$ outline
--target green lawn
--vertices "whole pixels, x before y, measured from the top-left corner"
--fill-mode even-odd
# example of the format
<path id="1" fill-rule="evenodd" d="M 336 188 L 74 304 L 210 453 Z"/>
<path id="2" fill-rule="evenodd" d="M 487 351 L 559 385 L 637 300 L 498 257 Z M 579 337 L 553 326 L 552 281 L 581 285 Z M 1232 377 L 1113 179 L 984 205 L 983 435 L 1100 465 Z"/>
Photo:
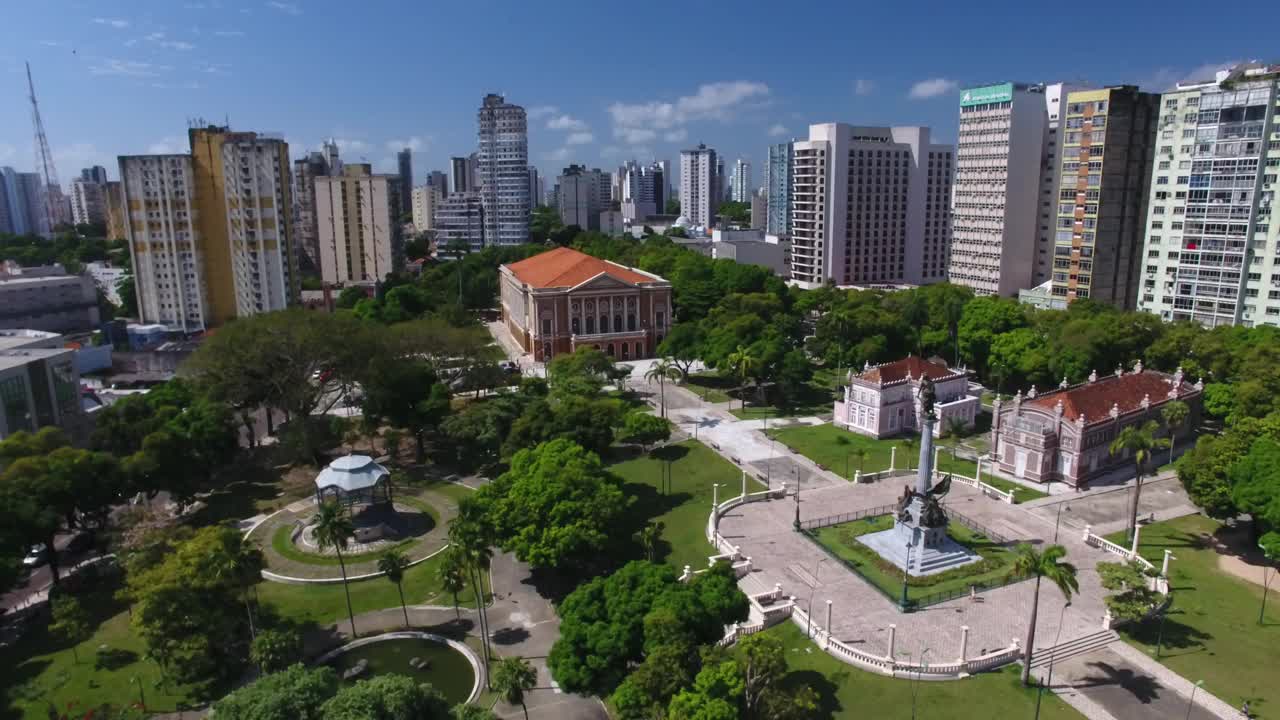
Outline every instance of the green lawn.
<path id="1" fill-rule="evenodd" d="M 696 569 L 706 567 L 707 557 L 715 552 L 705 538 L 705 526 L 711 510 L 712 484 L 721 483 L 720 501 L 741 493 L 742 471 L 700 442 L 689 440 L 612 464 L 610 469 L 624 480 L 626 493 L 637 498 L 636 511 L 641 517 L 665 523 L 657 558 L 681 569 L 686 563 Z M 661 485 L 666 462 L 670 462 L 669 486 L 664 493 Z M 766 489 L 749 475 L 748 493 Z"/>
<path id="2" fill-rule="evenodd" d="M 1015 503 L 1021 503 L 1040 498 L 1047 497 L 1047 493 L 1026 487 L 1018 483 L 988 474 L 984 474 L 981 481 L 1006 492 L 1013 491 Z"/>
<path id="3" fill-rule="evenodd" d="M 891 447 L 897 446 L 897 468 L 906 469 L 909 454 L 911 467 L 915 467 L 918 460 L 919 447 L 910 452 L 903 448 L 904 438 L 877 439 L 847 431 L 832 424 L 769 430 L 770 437 L 837 474 L 846 475 L 846 466 L 850 475 L 859 467 L 860 460 L 849 453 L 856 448 L 862 448 L 868 453 L 861 461 L 861 470 L 868 473 L 889 469 Z M 976 463 L 965 459 L 954 459 L 945 450 L 939 453 L 939 470 L 973 477 L 976 471 Z"/>
<path id="4" fill-rule="evenodd" d="M 1264 588 L 1218 570 L 1218 554 L 1204 540 L 1225 530 L 1219 522 L 1197 515 L 1166 521 L 1142 527 L 1140 553 L 1159 568 L 1165 548 L 1173 551 L 1176 559 L 1171 561 L 1170 572 L 1174 601 L 1164 627 L 1160 661 L 1190 681 L 1204 679 L 1206 689 L 1236 708 L 1248 699 L 1254 712 L 1263 717 L 1280 717 L 1280 689 L 1276 669 L 1280 659 L 1280 598 L 1273 590 L 1263 626 L 1258 623 Z M 1122 638 L 1154 657 L 1158 628 L 1156 621 L 1122 628 Z"/>
<path id="5" fill-rule="evenodd" d="M 699 374 L 690 374 L 684 384 L 686 388 L 700 396 L 707 402 L 716 403 L 727 402 L 731 400 L 727 391 L 736 388 L 738 384 L 735 380 L 727 378 L 715 373 L 701 373 Z"/>
<path id="6" fill-rule="evenodd" d="M 882 718 L 886 720 L 906 720 L 913 717 L 912 700 L 914 694 L 916 705 L 915 717 L 954 720 L 990 720 L 998 718 L 1031 718 L 1035 711 L 1036 691 L 1023 688 L 1018 681 L 1018 665 L 1012 665 L 995 672 L 979 674 L 963 680 L 935 682 L 889 677 L 860 669 L 837 660 L 806 639 L 802 630 L 789 621 L 765 631 L 783 641 L 790 671 L 784 681 L 791 686 L 809 686 L 819 695 L 822 710 L 813 720 L 862 720 L 866 718 Z M 1081 720 L 1079 714 L 1051 693 L 1044 693 L 1040 717 L 1044 720 Z"/>
<path id="7" fill-rule="evenodd" d="M 979 587 L 1001 584 L 1006 577 L 1013 558 L 1013 549 L 996 544 L 953 520 L 948 527 L 948 533 L 951 538 L 979 554 L 983 558 L 979 562 L 933 575 L 911 578 L 908 583 L 908 598 L 913 601 L 925 600 L 940 594 L 964 595 L 973 584 Z M 862 577 L 876 586 L 890 598 L 897 599 L 901 597 L 903 572 L 883 559 L 873 550 L 858 541 L 857 536 L 893 528 L 893 517 L 886 515 L 826 527 L 813 531 L 810 537 L 847 564 L 855 568 Z"/>

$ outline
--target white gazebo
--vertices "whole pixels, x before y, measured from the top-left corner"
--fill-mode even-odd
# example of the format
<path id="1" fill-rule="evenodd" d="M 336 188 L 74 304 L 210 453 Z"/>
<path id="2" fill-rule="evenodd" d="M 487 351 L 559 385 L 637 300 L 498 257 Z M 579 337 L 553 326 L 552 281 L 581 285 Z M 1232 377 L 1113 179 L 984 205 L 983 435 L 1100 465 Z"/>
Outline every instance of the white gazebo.
<path id="1" fill-rule="evenodd" d="M 361 503 L 375 504 L 392 502 L 392 491 L 389 471 L 367 455 L 349 455 L 335 460 L 318 475 L 315 481 L 317 503 L 323 503 L 328 495 L 348 507 Z"/>

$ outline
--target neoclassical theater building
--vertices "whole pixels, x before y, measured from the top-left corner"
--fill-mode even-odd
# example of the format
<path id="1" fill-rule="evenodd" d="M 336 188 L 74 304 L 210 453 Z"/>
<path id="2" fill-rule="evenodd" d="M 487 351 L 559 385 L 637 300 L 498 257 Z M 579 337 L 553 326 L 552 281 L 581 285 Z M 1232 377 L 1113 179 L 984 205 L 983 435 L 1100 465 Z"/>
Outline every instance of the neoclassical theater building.
<path id="1" fill-rule="evenodd" d="M 591 256 L 569 248 L 557 248 L 499 268 L 502 319 L 515 340 L 538 361 L 548 361 L 557 354 L 572 352 L 583 346 L 594 347 L 619 360 L 651 358 L 669 330 L 671 323 L 671 287 L 669 282 L 656 275 Z"/>

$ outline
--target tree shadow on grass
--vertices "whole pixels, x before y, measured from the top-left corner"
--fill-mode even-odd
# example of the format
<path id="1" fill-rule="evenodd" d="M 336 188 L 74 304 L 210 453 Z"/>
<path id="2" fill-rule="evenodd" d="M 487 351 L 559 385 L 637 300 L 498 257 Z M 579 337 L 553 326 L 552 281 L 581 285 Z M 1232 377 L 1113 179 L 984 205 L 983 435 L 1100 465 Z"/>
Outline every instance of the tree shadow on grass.
<path id="1" fill-rule="evenodd" d="M 818 695 L 818 713 L 812 717 L 818 719 L 826 719 L 833 718 L 844 709 L 837 696 L 838 685 L 836 681 L 841 681 L 847 672 L 841 669 L 829 677 L 815 670 L 798 670 L 789 672 L 782 680 L 782 685 L 786 690 L 793 691 L 802 687 L 809 687 Z"/>
<path id="2" fill-rule="evenodd" d="M 1163 654 L 1173 654 L 1168 651 L 1184 651 L 1175 654 L 1186 654 L 1205 651 L 1205 641 L 1213 639 L 1213 635 L 1179 622 L 1176 618 L 1183 613 L 1175 609 L 1169 612 L 1161 633 L 1159 619 L 1155 618 L 1149 619 L 1139 624 L 1132 624 L 1124 631 L 1133 639 L 1146 645 L 1154 647 L 1159 639 Z"/>

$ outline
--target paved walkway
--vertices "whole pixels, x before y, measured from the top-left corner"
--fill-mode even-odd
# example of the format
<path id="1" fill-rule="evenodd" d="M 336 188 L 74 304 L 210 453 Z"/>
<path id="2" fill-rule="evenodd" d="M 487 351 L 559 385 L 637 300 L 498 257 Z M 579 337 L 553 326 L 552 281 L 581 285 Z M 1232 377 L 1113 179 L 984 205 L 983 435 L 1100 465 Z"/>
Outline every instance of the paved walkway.
<path id="1" fill-rule="evenodd" d="M 1105 647 L 1055 663 L 1052 690 L 1091 720 L 1157 720 L 1189 717 L 1193 720 L 1238 719 L 1242 714 L 1202 689 L 1196 690 L 1193 705 L 1191 696 L 1193 684 L 1124 642 L 1118 640 Z M 1044 670 L 1039 668 L 1036 674 L 1043 680 L 1047 678 Z"/>

